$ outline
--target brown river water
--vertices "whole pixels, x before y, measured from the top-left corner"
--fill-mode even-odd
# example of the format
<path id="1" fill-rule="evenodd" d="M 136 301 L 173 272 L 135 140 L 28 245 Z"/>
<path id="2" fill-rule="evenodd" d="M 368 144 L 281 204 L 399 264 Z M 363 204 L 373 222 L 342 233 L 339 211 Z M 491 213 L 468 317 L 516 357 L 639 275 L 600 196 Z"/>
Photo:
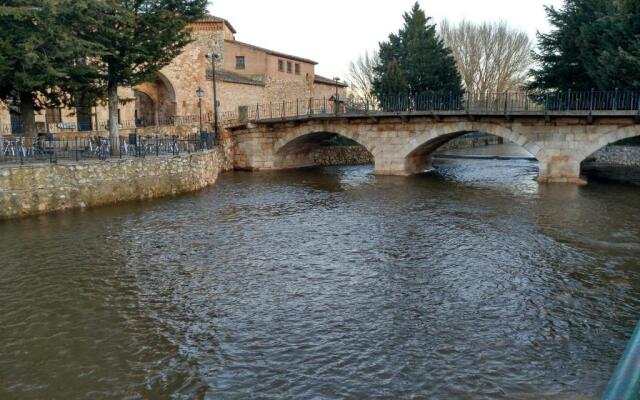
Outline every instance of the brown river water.
<path id="1" fill-rule="evenodd" d="M 497 399 L 597 399 L 603 391 L 640 315 L 640 187 L 595 181 L 584 187 L 536 184 L 537 163 L 524 160 L 440 160 L 435 172 L 413 177 L 375 177 L 370 166 L 332 167 L 291 171 L 223 174 L 216 186 L 196 194 L 0 223 L 0 399 L 183 399 L 334 399 L 338 398 Z"/>

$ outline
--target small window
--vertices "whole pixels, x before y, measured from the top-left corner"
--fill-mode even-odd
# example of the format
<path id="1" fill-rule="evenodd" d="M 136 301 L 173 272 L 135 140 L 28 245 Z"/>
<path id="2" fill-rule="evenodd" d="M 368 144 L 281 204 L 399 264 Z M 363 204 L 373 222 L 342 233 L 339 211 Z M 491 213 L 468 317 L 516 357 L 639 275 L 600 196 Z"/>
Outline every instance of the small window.
<path id="1" fill-rule="evenodd" d="M 287 73 L 292 73 L 293 71 L 293 66 L 291 62 L 287 62 Z"/>
<path id="2" fill-rule="evenodd" d="M 278 60 L 278 68 L 279 72 L 284 72 L 284 61 L 282 60 Z"/>
<path id="3" fill-rule="evenodd" d="M 236 56 L 236 69 L 240 70 L 244 70 L 245 68 L 245 57 L 243 56 Z"/>
<path id="4" fill-rule="evenodd" d="M 301 71 L 301 68 L 299 63 L 296 63 L 295 66 L 295 73 L 296 75 L 300 75 Z"/>
<path id="5" fill-rule="evenodd" d="M 62 121 L 62 115 L 61 113 L 62 109 L 58 107 L 47 107 L 45 111 L 45 114 L 47 123 L 61 123 Z"/>

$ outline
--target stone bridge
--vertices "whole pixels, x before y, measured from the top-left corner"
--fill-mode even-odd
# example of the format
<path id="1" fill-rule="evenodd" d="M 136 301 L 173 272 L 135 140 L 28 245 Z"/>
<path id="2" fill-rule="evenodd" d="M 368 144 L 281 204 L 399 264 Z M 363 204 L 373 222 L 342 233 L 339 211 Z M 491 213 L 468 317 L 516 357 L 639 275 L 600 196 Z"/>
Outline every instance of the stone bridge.
<path id="1" fill-rule="evenodd" d="M 363 146 L 373 155 L 375 162 L 374 174 L 389 175 L 405 175 L 423 172 L 431 167 L 431 156 L 436 149 L 450 140 L 471 132 L 484 132 L 498 136 L 520 145 L 539 161 L 539 182 L 585 183 L 581 173 L 581 162 L 601 148 L 616 141 L 640 135 L 640 122 L 636 111 L 589 112 L 573 111 L 499 115 L 452 112 L 433 113 L 407 112 L 370 115 L 358 114 L 322 114 L 268 119 L 245 124 L 231 128 L 234 138 L 235 167 L 239 169 L 263 170 L 305 167 L 315 165 L 309 154 L 325 139 L 338 135 L 354 140 Z"/>

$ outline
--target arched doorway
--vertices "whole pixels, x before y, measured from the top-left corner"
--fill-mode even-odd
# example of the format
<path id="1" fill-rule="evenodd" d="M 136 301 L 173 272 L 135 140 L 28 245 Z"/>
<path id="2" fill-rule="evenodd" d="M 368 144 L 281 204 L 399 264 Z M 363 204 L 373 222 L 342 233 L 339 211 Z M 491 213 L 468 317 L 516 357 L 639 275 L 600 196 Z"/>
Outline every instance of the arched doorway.
<path id="1" fill-rule="evenodd" d="M 175 91 L 173 85 L 162 73 L 158 73 L 153 81 L 142 83 L 134 88 L 134 92 L 136 100 L 136 106 L 135 110 L 136 116 L 136 121 L 139 121 L 140 125 L 164 125 L 172 123 L 177 113 L 176 111 L 177 107 Z"/>
<path id="2" fill-rule="evenodd" d="M 134 90 L 135 100 L 135 118 L 137 126 L 148 126 L 157 124 L 156 117 L 156 106 L 154 101 L 151 96 L 146 93 L 139 90 Z"/>

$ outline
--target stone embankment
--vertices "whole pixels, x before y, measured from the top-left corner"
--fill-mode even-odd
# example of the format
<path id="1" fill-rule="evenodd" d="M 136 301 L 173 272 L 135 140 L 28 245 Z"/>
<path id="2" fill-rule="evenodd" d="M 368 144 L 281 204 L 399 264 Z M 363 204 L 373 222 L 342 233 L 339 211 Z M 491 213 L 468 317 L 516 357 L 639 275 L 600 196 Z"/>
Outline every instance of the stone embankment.
<path id="1" fill-rule="evenodd" d="M 325 166 L 336 165 L 352 165 L 373 164 L 374 159 L 371 153 L 362 146 L 358 145 L 352 146 L 334 146 L 322 147 L 312 153 L 312 158 L 317 165 Z"/>
<path id="2" fill-rule="evenodd" d="M 492 135 L 486 135 L 488 136 L 476 137 L 461 137 L 450 141 L 446 143 L 440 147 L 436 150 L 437 153 L 441 153 L 445 151 L 450 150 L 473 148 L 486 146 L 493 145 L 504 144 L 504 139 L 500 137 Z"/>
<path id="3" fill-rule="evenodd" d="M 195 191 L 211 185 L 215 182 L 220 171 L 229 167 L 224 147 L 219 147 L 214 150 L 176 156 L 168 156 L 74 163 L 66 164 L 38 164 L 22 166 L 0 166 L 0 219 L 5 219 L 77 208 L 83 208 L 127 201 L 153 198 Z"/>
<path id="4" fill-rule="evenodd" d="M 588 164 L 594 163 L 602 165 L 621 166 L 640 167 L 640 147 L 636 146 L 618 146 L 612 145 L 604 148 L 593 154 L 587 161 Z"/>

